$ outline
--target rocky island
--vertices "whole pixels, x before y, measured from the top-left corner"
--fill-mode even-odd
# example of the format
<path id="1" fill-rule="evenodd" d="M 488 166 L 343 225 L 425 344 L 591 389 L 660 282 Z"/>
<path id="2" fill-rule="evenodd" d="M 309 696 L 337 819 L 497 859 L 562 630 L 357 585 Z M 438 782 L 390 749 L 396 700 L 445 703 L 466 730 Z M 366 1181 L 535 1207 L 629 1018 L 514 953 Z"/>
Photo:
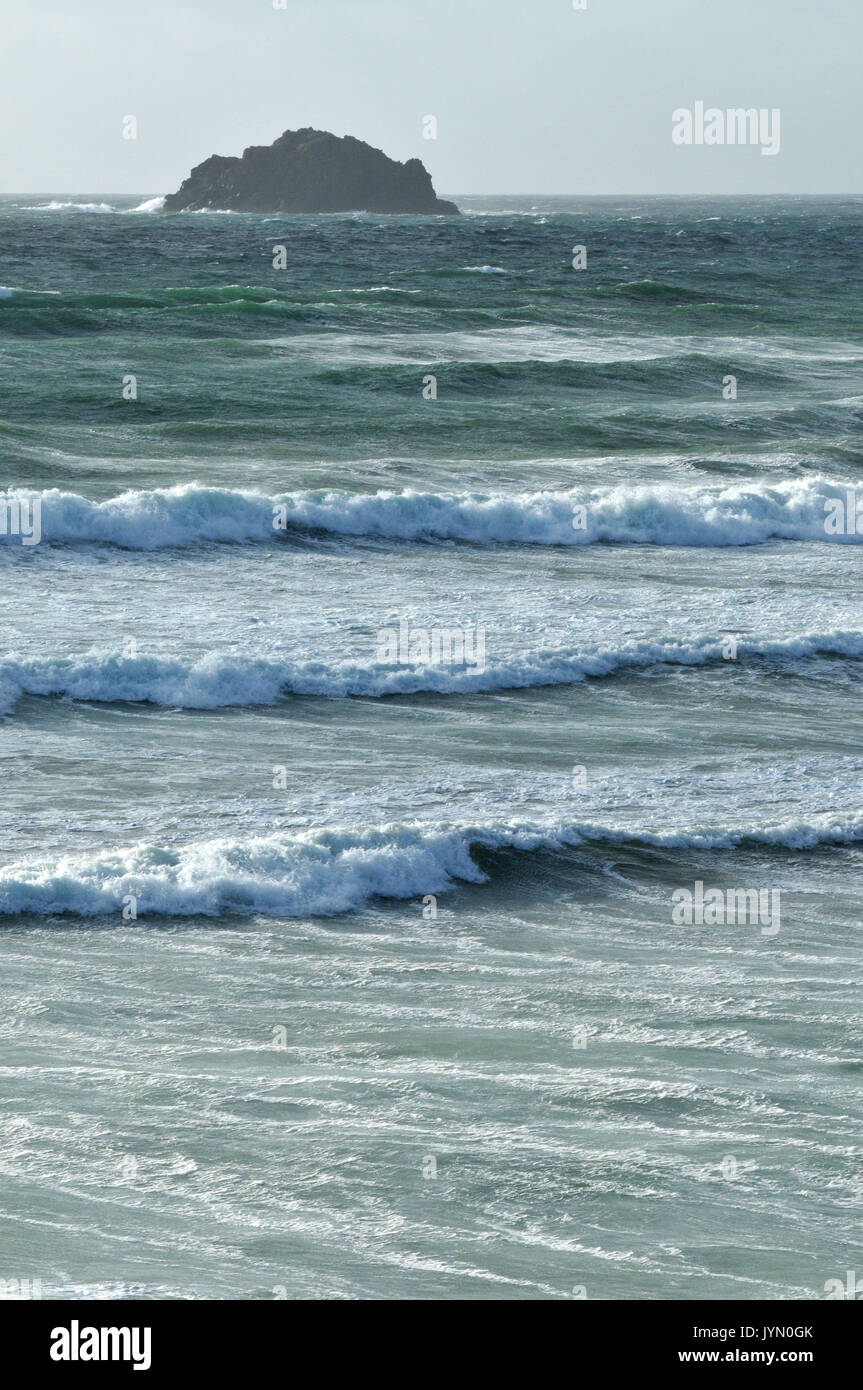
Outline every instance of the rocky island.
<path id="1" fill-rule="evenodd" d="M 455 204 L 436 197 L 430 175 L 417 157 L 403 163 L 390 159 L 382 151 L 354 138 L 307 128 L 285 132 L 269 146 L 251 146 L 239 158 L 214 155 L 195 167 L 177 192 L 166 197 L 164 211 L 224 210 L 275 213 L 321 213 L 355 211 L 395 214 L 459 214 Z"/>

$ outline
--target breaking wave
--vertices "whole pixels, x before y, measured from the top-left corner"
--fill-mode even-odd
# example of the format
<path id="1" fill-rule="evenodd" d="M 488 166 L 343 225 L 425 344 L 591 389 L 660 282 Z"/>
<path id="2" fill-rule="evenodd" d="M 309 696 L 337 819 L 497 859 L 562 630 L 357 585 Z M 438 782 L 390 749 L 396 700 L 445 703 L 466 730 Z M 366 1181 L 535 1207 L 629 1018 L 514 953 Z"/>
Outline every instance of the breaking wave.
<path id="1" fill-rule="evenodd" d="M 21 696 L 63 697 L 79 701 L 111 703 L 147 703 L 170 708 L 199 709 L 270 705 L 289 695 L 329 698 L 407 696 L 416 694 L 467 695 L 496 691 L 561 686 L 665 665 L 696 667 L 758 659 L 786 662 L 822 655 L 859 659 L 863 656 L 863 632 L 833 631 L 778 639 L 736 638 L 734 662 L 728 662 L 727 639 L 708 636 L 693 639 L 639 640 L 606 649 L 595 646 L 546 649 L 481 665 L 413 665 L 379 662 L 327 662 L 235 655 L 210 654 L 192 662 L 177 658 L 98 653 L 83 657 L 43 658 L 10 656 L 0 661 L 0 713 L 11 713 Z"/>
<path id="2" fill-rule="evenodd" d="M 19 861 L 0 870 L 0 915 L 67 913 L 85 917 L 119 913 L 134 898 L 136 915 L 219 915 L 232 912 L 255 912 L 291 917 L 337 914 L 359 909 L 375 898 L 399 900 L 446 891 L 458 881 L 482 884 L 489 876 L 474 858 L 475 851 L 552 852 L 593 845 L 715 850 L 762 846 L 803 849 L 854 844 L 863 840 L 863 820 L 833 816 L 761 827 L 707 828 L 637 831 L 591 824 L 549 825 L 451 826 L 390 825 L 362 830 L 333 828 L 211 840 L 175 846 L 144 843 L 87 854 L 66 855 L 52 861 Z"/>
<path id="3" fill-rule="evenodd" d="M 165 195 L 153 197 L 144 201 L 128 211 L 139 213 L 149 213 L 161 211 L 164 207 L 165 199 Z"/>
<path id="4" fill-rule="evenodd" d="M 52 200 L 46 203 L 33 205 L 23 208 L 24 211 L 81 211 L 86 212 L 109 213 L 115 211 L 115 206 L 104 202 L 85 202 Z"/>
<path id="5" fill-rule="evenodd" d="M 430 493 L 413 490 L 369 494 L 338 490 L 315 490 L 277 496 L 190 484 L 146 491 L 130 491 L 101 502 L 55 489 L 19 496 L 40 498 L 43 539 L 58 544 L 97 542 L 143 551 L 214 541 L 240 543 L 266 540 L 287 532 L 321 532 L 347 537 L 375 537 L 408 541 L 454 541 L 478 544 L 514 544 L 570 546 L 608 542 L 696 547 L 733 547 L 759 544 L 773 539 L 860 544 L 854 516 L 843 522 L 849 484 L 819 476 L 719 487 L 653 484 L 525 493 Z M 828 532 L 824 525 L 839 509 L 841 530 Z M 276 508 L 281 529 L 274 532 Z"/>

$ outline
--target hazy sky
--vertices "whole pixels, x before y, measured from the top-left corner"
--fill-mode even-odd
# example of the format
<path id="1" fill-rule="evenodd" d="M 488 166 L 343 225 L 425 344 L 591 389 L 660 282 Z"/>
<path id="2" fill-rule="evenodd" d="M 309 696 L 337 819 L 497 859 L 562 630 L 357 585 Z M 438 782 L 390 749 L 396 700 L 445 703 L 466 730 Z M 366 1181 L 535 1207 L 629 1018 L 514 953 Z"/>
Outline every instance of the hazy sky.
<path id="1" fill-rule="evenodd" d="M 575 10 L 573 0 L 288 0 L 281 10 L 270 0 L 0 0 L 2 192 L 166 192 L 175 189 L 192 166 L 212 153 L 239 154 L 247 144 L 267 144 L 284 129 L 310 125 L 366 139 L 396 158 L 422 157 L 440 193 L 862 192 L 863 188 L 863 0 L 587 0 L 586 10 Z M 781 152 L 768 158 L 758 148 L 672 144 L 672 112 L 701 100 L 707 106 L 780 108 Z M 423 139 L 422 120 L 437 117 L 438 139 Z M 139 138 L 123 139 L 123 118 L 134 115 Z"/>

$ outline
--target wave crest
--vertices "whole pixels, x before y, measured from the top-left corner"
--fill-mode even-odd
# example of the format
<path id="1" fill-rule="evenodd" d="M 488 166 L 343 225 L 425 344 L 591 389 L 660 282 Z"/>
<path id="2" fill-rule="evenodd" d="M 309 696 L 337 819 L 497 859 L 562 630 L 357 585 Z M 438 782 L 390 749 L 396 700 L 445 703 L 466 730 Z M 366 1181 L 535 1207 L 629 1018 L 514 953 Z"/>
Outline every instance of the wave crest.
<path id="1" fill-rule="evenodd" d="M 68 855 L 49 863 L 14 863 L 0 871 L 0 915 L 67 913 L 85 917 L 117 914 L 134 898 L 136 915 L 215 916 L 230 912 L 254 912 L 290 917 L 329 915 L 360 909 L 375 898 L 403 900 L 446 891 L 458 881 L 482 884 L 488 877 L 473 857 L 475 851 L 557 852 L 585 845 L 718 850 L 750 845 L 797 849 L 854 844 L 863 840 L 863 819 L 832 817 L 809 822 L 784 822 L 765 828 L 748 827 L 633 831 L 598 825 L 552 825 L 452 826 L 388 825 L 369 830 L 331 829 L 209 840 L 173 848 L 144 843 L 87 855 Z"/>
<path id="2" fill-rule="evenodd" d="M 686 487 L 656 484 L 528 493 L 430 493 L 411 490 L 368 494 L 337 490 L 315 490 L 271 497 L 258 493 L 190 484 L 146 491 L 132 490 L 102 502 L 54 489 L 27 495 L 40 498 L 43 539 L 55 544 L 104 543 L 143 551 L 206 542 L 258 543 L 287 532 L 318 532 L 346 537 L 374 537 L 406 541 L 455 541 L 467 543 L 572 546 L 608 542 L 696 547 L 732 547 L 754 545 L 774 539 L 847 544 L 863 542 L 852 517 L 845 533 L 827 533 L 825 526 L 829 508 L 844 507 L 853 484 L 817 477 L 721 487 Z M 273 529 L 277 512 L 281 529 Z"/>
<path id="3" fill-rule="evenodd" d="M 23 694 L 110 703 L 148 703 L 165 707 L 196 709 L 269 705 L 288 695 L 334 698 L 404 696 L 420 694 L 462 695 L 566 685 L 664 665 L 702 667 L 727 661 L 727 639 L 704 636 L 690 639 L 640 640 L 614 647 L 552 648 L 481 665 L 406 665 L 382 662 L 332 662 L 211 654 L 194 661 L 177 658 L 145 656 L 127 657 L 114 653 L 52 659 L 10 656 L 0 662 L 0 712 L 9 714 Z M 863 658 L 863 632 L 831 631 L 776 639 L 736 638 L 735 665 L 750 658 L 787 662 L 823 654 L 854 659 Z"/>

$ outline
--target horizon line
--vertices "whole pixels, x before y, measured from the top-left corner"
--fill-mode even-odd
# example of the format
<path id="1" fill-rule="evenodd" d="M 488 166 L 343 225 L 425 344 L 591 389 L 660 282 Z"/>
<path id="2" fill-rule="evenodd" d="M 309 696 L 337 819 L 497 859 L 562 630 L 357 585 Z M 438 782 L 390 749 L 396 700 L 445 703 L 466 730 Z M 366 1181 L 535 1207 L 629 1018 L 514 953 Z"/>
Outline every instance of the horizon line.
<path id="1" fill-rule="evenodd" d="M 628 198 L 787 198 L 791 197 L 810 198 L 863 198 L 863 189 L 857 191 L 843 190 L 816 192 L 797 190 L 764 192 L 706 191 L 674 192 L 670 191 L 660 192 L 617 191 L 589 193 L 575 191 L 567 192 L 522 192 L 502 191 L 487 193 L 461 191 L 456 193 L 447 190 L 438 196 L 445 199 L 466 198 L 606 198 L 619 197 Z M 0 198 L 40 197 L 57 196 L 67 197 L 80 196 L 116 197 L 121 198 L 145 197 L 149 198 L 170 196 L 169 194 L 147 190 L 126 191 L 85 189 L 55 189 L 0 191 Z"/>

